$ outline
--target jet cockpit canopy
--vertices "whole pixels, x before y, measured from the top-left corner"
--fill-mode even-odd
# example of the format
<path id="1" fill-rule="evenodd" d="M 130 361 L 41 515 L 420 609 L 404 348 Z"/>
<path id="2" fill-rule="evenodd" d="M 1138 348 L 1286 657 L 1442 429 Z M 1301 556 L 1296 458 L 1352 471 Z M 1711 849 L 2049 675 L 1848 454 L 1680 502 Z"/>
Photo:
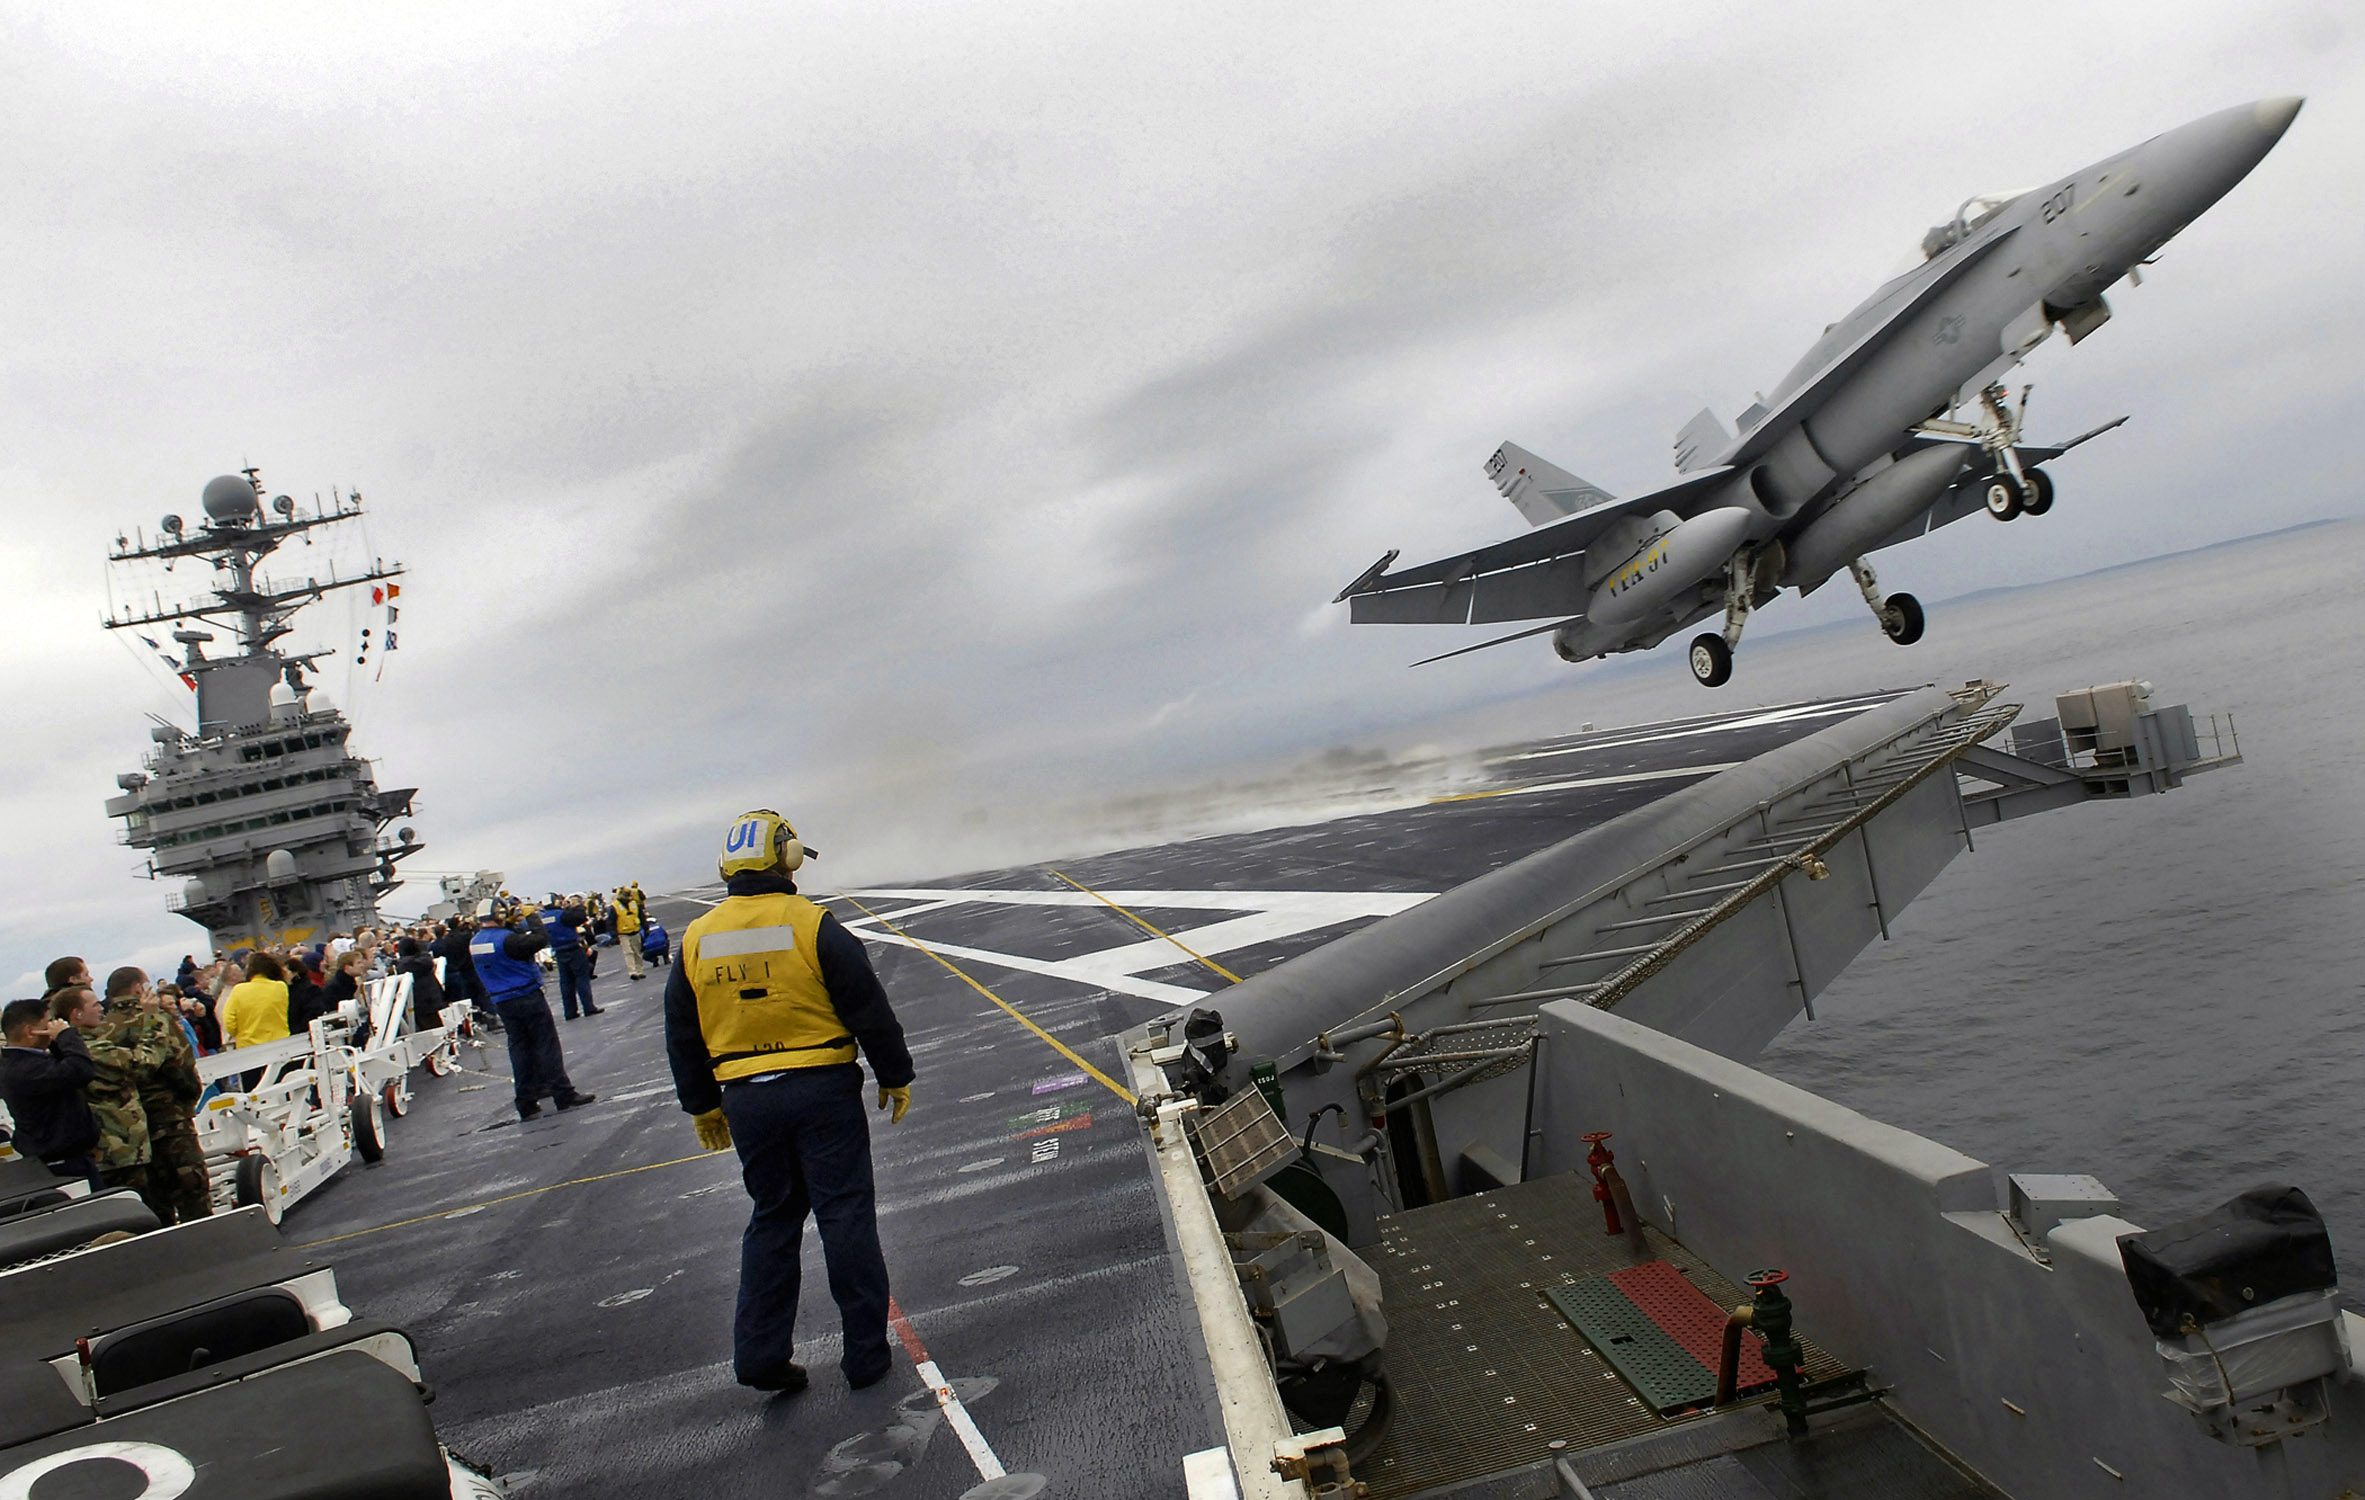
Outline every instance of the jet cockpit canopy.
<path id="1" fill-rule="evenodd" d="M 1952 246 L 1961 242 L 2011 204 L 2027 194 L 2029 188 L 2000 193 L 1978 194 L 1966 199 L 1949 222 L 1931 228 L 1924 236 L 1921 248 L 1924 261 L 1934 259 Z"/>

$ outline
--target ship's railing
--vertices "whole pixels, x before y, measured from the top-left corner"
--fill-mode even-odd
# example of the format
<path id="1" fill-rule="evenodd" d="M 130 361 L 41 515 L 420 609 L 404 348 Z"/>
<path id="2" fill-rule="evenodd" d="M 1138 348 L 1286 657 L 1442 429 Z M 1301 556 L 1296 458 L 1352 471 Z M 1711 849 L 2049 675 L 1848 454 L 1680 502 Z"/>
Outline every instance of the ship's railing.
<path id="1" fill-rule="evenodd" d="M 2242 760 L 2236 718 L 2231 712 L 2197 716 L 2180 704 L 2137 714 L 2126 731 L 2112 735 L 2114 743 L 2098 744 L 2091 729 L 2074 737 L 2066 733 L 2059 718 L 2024 721 L 2013 730 L 2012 753 L 2042 765 L 2083 774 L 2165 770 L 2180 773 L 2238 764 Z"/>

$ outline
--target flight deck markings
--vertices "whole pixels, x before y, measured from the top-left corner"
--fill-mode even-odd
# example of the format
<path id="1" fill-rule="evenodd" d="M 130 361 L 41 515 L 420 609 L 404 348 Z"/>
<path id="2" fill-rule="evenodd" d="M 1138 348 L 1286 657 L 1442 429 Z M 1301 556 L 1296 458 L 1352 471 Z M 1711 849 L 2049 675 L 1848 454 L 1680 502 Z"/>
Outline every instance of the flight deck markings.
<path id="1" fill-rule="evenodd" d="M 1020 1268 L 1014 1265 L 995 1265 L 971 1272 L 958 1278 L 959 1284 L 965 1287 L 973 1287 L 998 1281 L 1016 1274 Z"/>
<path id="2" fill-rule="evenodd" d="M 851 902 L 900 940 L 924 953 L 1005 1012 L 1074 1065 L 1122 1099 L 1130 1106 L 1137 1101 L 1133 1092 L 1111 1078 L 981 983 L 930 947 L 901 933 L 892 923 L 872 912 L 858 900 L 848 897 Z"/>
<path id="3" fill-rule="evenodd" d="M 701 1151 L 696 1154 L 648 1163 L 520 1190 L 473 1203 L 435 1210 L 408 1218 L 350 1231 L 295 1245 L 296 1249 L 315 1248 L 401 1228 L 473 1214 L 495 1206 L 565 1189 L 700 1161 L 730 1160 L 715 1153 Z"/>
<path id="4" fill-rule="evenodd" d="M 946 1420 L 958 1436 L 983 1481 L 1002 1478 L 1007 1472 L 953 1388 L 931 1357 L 897 1302 L 891 1295 L 889 1302 L 889 1323 L 911 1359 L 917 1373 L 935 1399 Z"/>
<path id="5" fill-rule="evenodd" d="M 1514 785 L 1471 792 L 1440 795 L 1429 799 L 1434 804 L 1448 804 L 1518 795 L 1525 795 L 1567 790 L 1705 777 L 1732 769 L 1741 762 L 1730 762 L 1588 778 L 1578 778 Z"/>
<path id="6" fill-rule="evenodd" d="M 1192 959 L 1231 983 L 1240 983 L 1240 976 L 1182 942 L 1180 938 L 1157 927 L 1127 907 L 1116 902 L 1058 869 L 1052 868 L 1049 872 L 1067 884 L 1101 902 L 1153 936 L 1171 944 Z"/>
<path id="7" fill-rule="evenodd" d="M 924 943 L 861 900 L 949 898 L 946 904 L 1070 908 L 1096 905 L 1203 910 L 1233 914 L 1181 933 L 1190 940 L 1184 951 L 1205 962 L 1208 956 L 1282 941 L 1307 933 L 1391 916 L 1431 898 L 1430 892 L 1280 891 L 1068 891 L 924 888 L 862 891 L 838 896 L 864 913 L 844 926 L 869 942 L 919 948 L 950 968 L 948 956 L 1059 979 L 1100 991 L 1126 994 L 1168 1005 L 1185 1005 L 1204 998 L 1205 991 L 1141 976 L 1175 965 L 1176 938 L 1168 934 L 1058 959 L 1046 959 L 931 940 Z"/>
<path id="8" fill-rule="evenodd" d="M 1818 718 L 1852 715 L 1893 699 L 1895 694 L 1877 694 L 1836 702 L 1821 702 L 1784 706 L 1702 722 L 1680 723 L 1653 730 L 1646 728 L 1630 732 L 1610 731 L 1608 737 L 1593 737 L 1574 744 L 1527 750 L 1503 758 L 1503 763 L 1516 762 L 1654 744 L 1724 732 L 1768 727 Z"/>

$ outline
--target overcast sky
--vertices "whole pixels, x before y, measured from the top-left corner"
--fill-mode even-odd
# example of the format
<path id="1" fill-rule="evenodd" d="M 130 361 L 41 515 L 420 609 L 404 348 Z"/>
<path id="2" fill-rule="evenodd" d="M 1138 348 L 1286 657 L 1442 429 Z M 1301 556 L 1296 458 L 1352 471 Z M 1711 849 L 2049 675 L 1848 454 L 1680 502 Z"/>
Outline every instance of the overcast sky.
<path id="1" fill-rule="evenodd" d="M 1479 466 L 1508 437 L 1621 494 L 1667 480 L 1671 435 L 1702 404 L 1729 420 L 1971 193 L 2043 182 L 2218 107 L 2298 91 L 2311 103 L 2264 166 L 2179 239 L 2095 339 L 2038 352 L 2031 431 L 2060 437 L 2129 411 L 2129 427 L 2056 467 L 2063 500 L 2041 524 L 1968 524 L 1886 560 L 1883 580 L 1932 600 L 2359 509 L 2365 38 L 2342 5 L 1981 5 L 1941 30 L 1896 5 L 881 5 L 839 6 L 13 6 L 0 13 L 4 379 L 0 418 L 8 824 L 16 887 L 0 921 L 0 977 L 72 949 L 100 962 L 197 946 L 100 809 L 147 746 L 143 712 L 188 716 L 188 696 L 139 650 L 99 630 L 111 538 L 195 504 L 205 479 L 252 461 L 274 492 L 361 488 L 371 520 L 336 557 L 397 556 L 413 570 L 383 681 L 345 681 L 359 614 L 340 603 L 307 613 L 305 642 L 345 648 L 323 678 L 390 786 L 420 786 L 421 868 L 500 867 L 525 888 L 705 879 L 723 820 L 754 802 L 786 809 L 844 878 L 924 873 L 948 828 L 1315 752 L 1478 702 L 1579 680 L 1538 641 L 1411 673 L 1404 663 L 1471 638 L 1433 629 L 1347 629 L 1330 596 L 1388 546 L 1425 559 L 1520 530 Z M 1766 632 L 1859 608 L 1844 588 L 1767 613 Z"/>

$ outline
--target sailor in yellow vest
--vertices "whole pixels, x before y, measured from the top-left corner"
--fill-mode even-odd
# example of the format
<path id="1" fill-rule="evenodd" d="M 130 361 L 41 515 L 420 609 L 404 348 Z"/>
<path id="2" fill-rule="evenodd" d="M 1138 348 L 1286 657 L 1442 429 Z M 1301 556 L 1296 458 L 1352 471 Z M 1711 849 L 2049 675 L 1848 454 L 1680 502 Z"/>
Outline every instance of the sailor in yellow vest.
<path id="1" fill-rule="evenodd" d="M 645 912 L 645 901 L 636 882 L 630 886 L 616 888 L 612 907 L 617 943 L 623 952 L 629 977 L 635 981 L 644 977 L 645 969 L 641 946 L 641 934 Z"/>
<path id="2" fill-rule="evenodd" d="M 877 1080 L 877 1107 L 899 1124 L 908 1110 L 913 1067 L 900 1025 L 859 941 L 829 913 L 799 894 L 792 875 L 812 853 L 778 812 L 759 810 L 740 815 L 727 830 L 719 863 L 728 897 L 688 926 L 665 992 L 666 1047 L 680 1105 L 694 1116 L 699 1142 L 710 1151 L 736 1145 L 753 1211 L 743 1236 L 740 1285 L 734 1324 L 734 1372 L 741 1385 L 789 1394 L 806 1388 L 807 1372 L 792 1359 L 803 1227 L 808 1212 L 818 1221 L 830 1286 L 843 1326 L 842 1371 L 857 1390 L 882 1380 L 890 1369 L 888 1277 L 878 1237 L 859 1051 Z"/>

